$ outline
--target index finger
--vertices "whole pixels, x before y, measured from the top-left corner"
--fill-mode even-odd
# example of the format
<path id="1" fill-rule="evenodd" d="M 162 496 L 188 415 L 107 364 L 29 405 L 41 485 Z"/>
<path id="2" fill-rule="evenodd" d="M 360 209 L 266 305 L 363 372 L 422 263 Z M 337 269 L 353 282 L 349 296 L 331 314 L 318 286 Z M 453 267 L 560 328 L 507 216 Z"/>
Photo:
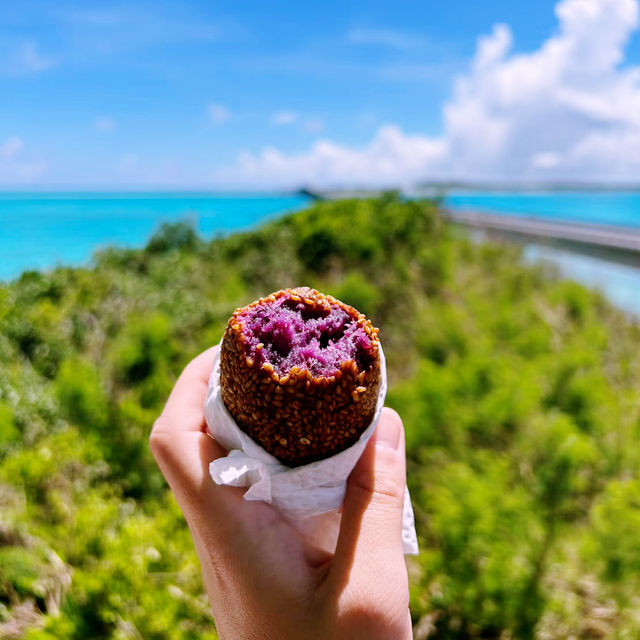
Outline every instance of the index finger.
<path id="1" fill-rule="evenodd" d="M 236 492 L 223 491 L 209 478 L 209 464 L 213 460 L 226 455 L 226 451 L 208 434 L 204 417 L 204 404 L 208 386 L 208 380 L 218 347 L 213 347 L 199 355 L 187 365 L 175 384 L 163 411 L 153 427 L 150 439 L 151 450 L 160 468 L 174 493 L 183 512 L 189 521 L 201 516 L 210 517 L 209 508 L 221 508 L 225 502 L 237 502 Z"/>
<path id="2" fill-rule="evenodd" d="M 200 354 L 187 365 L 179 377 L 160 416 L 154 426 L 154 432 L 180 431 L 185 432 L 206 432 L 203 409 L 214 358 L 220 347 L 214 346 Z"/>
<path id="3" fill-rule="evenodd" d="M 185 368 L 176 383 L 161 414 L 154 424 L 150 437 L 150 447 L 157 462 L 179 501 L 182 494 L 193 498 L 209 490 L 208 466 L 211 461 L 225 455 L 226 451 L 207 433 L 204 415 L 204 406 L 208 385 L 208 380 L 218 346 L 209 349 L 192 360 Z"/>

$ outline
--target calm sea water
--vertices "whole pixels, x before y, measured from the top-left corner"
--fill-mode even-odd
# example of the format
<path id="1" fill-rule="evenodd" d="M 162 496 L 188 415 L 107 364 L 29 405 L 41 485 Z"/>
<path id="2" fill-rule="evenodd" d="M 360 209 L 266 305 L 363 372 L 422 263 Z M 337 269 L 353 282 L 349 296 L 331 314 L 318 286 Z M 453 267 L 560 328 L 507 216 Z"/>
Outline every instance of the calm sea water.
<path id="1" fill-rule="evenodd" d="M 217 233 L 246 229 L 274 215 L 303 207 L 309 201 L 305 197 L 282 195 L 219 195 L 184 193 L 100 193 L 82 194 L 74 193 L 34 194 L 0 193 L 0 279 L 12 279 L 26 269 L 49 268 L 58 264 L 73 265 L 86 263 L 96 249 L 113 244 L 124 246 L 142 246 L 162 222 L 189 219 L 193 221 L 202 234 L 209 237 Z"/>
<path id="2" fill-rule="evenodd" d="M 452 207 L 502 213 L 520 216 L 529 216 L 573 222 L 581 222 L 629 226 L 635 227 L 640 226 L 640 191 L 625 192 L 536 193 L 464 193 L 449 195 L 444 202 Z"/>

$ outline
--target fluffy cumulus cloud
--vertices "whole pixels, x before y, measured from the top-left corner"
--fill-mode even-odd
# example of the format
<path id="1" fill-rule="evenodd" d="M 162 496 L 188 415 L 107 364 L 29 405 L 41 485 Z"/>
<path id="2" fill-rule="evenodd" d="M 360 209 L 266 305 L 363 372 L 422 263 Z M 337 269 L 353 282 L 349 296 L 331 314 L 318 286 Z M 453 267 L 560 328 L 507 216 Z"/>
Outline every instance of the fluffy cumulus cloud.
<path id="1" fill-rule="evenodd" d="M 443 106 L 444 130 L 436 139 L 417 134 L 408 135 L 395 126 L 381 127 L 367 146 L 355 149 L 322 139 L 305 152 L 293 155 L 271 148 L 256 154 L 243 153 L 236 168 L 218 176 L 222 180 L 261 184 L 333 186 L 338 185 L 401 185 L 429 179 L 469 179 L 542 180 L 547 179 L 612 180 L 638 179 L 640 167 L 640 67 L 624 65 L 624 49 L 639 22 L 638 0 L 563 0 L 556 5 L 558 29 L 532 53 L 513 53 L 513 35 L 507 25 L 496 25 L 491 33 L 480 38 L 468 72 L 455 81 L 451 99 Z"/>
<path id="2" fill-rule="evenodd" d="M 317 141 L 309 151 L 296 155 L 287 155 L 274 148 L 267 148 L 257 155 L 249 153 L 242 154 L 237 168 L 220 176 L 231 181 L 237 177 L 248 184 L 263 186 L 274 185 L 292 186 L 301 184 L 327 186 L 342 184 L 346 181 L 353 184 L 373 186 L 381 184 L 391 186 L 401 180 L 408 185 L 423 174 L 424 167 L 431 164 L 443 155 L 443 141 L 431 140 L 423 136 L 407 136 L 396 126 L 387 126 L 381 128 L 368 146 L 362 149 L 351 148 L 325 140 Z"/>
<path id="3" fill-rule="evenodd" d="M 632 178 L 640 166 L 640 68 L 621 68 L 625 46 L 638 23 L 638 5 L 636 0 L 565 0 L 555 7 L 559 25 L 558 32 L 533 53 L 510 55 L 513 36 L 506 25 L 497 25 L 489 36 L 480 39 L 471 72 L 457 81 L 453 98 L 444 108 L 446 135 L 451 160 L 457 159 L 457 172 L 461 175 L 515 178 L 525 177 L 598 178 Z"/>

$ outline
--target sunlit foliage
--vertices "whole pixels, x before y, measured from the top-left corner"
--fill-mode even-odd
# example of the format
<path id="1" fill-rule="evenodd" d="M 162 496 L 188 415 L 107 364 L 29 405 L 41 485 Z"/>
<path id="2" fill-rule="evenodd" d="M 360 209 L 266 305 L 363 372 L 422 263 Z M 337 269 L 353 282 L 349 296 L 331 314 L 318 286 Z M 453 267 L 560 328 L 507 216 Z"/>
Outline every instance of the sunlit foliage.
<path id="1" fill-rule="evenodd" d="M 516 248 L 475 243 L 444 222 L 433 202 L 403 202 L 392 193 L 379 199 L 321 203 L 247 232 L 205 242 L 188 224 L 164 225 L 143 250 L 109 248 L 97 254 L 91 268 L 30 272 L 0 288 L 0 637 L 36 640 L 103 638 L 216 638 L 188 530 L 148 450 L 148 434 L 180 370 L 195 355 L 218 341 L 233 308 L 282 287 L 306 284 L 334 294 L 368 314 L 380 329 L 391 380 L 388 402 L 402 414 L 407 429 L 409 482 L 416 513 L 422 555 L 409 561 L 416 638 L 639 638 L 638 594 L 640 583 L 640 329 L 597 295 L 542 268 L 523 266 Z"/>

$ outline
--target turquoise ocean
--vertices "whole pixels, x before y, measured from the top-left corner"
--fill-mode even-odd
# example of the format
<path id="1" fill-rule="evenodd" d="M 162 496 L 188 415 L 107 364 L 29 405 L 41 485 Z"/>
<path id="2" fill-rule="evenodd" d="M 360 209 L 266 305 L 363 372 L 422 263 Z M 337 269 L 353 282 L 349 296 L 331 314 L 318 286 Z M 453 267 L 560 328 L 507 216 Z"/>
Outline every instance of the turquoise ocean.
<path id="1" fill-rule="evenodd" d="M 445 198 L 445 202 L 449 207 L 469 209 L 488 212 L 495 212 L 518 216 L 528 216 L 572 222 L 577 222 L 634 227 L 640 227 L 640 191 L 614 191 L 610 192 L 600 191 L 586 192 L 547 193 L 543 192 L 527 193 L 455 193 Z"/>
<path id="2" fill-rule="evenodd" d="M 273 216 L 303 207 L 309 199 L 302 196 L 270 194 L 231 194 L 219 195 L 191 193 L 0 193 L 0 280 L 13 279 L 26 269 L 46 269 L 59 265 L 82 265 L 89 261 L 94 251 L 109 245 L 128 247 L 142 247 L 163 222 L 191 221 L 205 237 L 247 229 Z"/>
<path id="3" fill-rule="evenodd" d="M 12 280 L 28 269 L 48 269 L 60 264 L 69 265 L 88 264 L 94 251 L 109 245 L 132 247 L 143 246 L 161 223 L 188 219 L 207 237 L 250 228 L 269 218 L 304 207 L 310 201 L 304 196 L 281 194 L 140 193 L 16 193 L 0 192 L 0 280 Z M 640 227 L 640 192 L 528 193 L 455 193 L 445 197 L 445 204 L 450 207 L 480 210 L 508 215 L 531 216 L 567 221 Z M 640 313 L 640 270 L 562 251 L 531 246 L 524 253 L 529 261 L 543 260 L 554 263 L 567 276 L 601 289 L 621 308 Z"/>

